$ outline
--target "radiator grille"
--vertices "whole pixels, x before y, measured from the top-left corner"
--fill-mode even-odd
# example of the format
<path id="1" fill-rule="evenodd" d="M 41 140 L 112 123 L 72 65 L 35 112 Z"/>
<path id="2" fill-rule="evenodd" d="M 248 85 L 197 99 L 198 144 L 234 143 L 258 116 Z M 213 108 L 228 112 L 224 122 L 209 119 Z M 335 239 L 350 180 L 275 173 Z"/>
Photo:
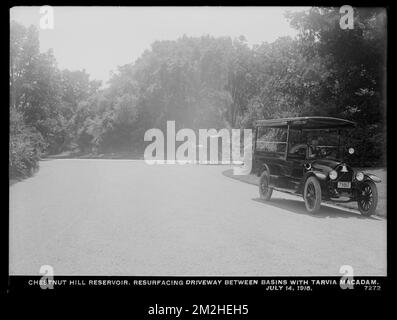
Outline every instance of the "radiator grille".
<path id="1" fill-rule="evenodd" d="M 337 180 L 340 181 L 352 181 L 353 179 L 353 169 L 348 166 L 346 166 L 348 172 L 342 172 L 342 170 L 343 166 L 341 165 L 337 167 L 336 170 L 338 174 L 338 176 Z"/>

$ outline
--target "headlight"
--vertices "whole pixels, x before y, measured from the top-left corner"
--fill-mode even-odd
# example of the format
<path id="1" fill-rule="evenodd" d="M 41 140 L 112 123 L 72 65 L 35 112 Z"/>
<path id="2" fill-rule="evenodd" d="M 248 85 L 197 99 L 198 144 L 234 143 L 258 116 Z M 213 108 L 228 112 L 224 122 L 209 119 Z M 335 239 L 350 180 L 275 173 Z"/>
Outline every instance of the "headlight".
<path id="1" fill-rule="evenodd" d="M 336 171 L 334 170 L 333 170 L 329 172 L 329 176 L 331 180 L 335 180 L 336 179 L 338 175 Z"/>
<path id="2" fill-rule="evenodd" d="M 357 172 L 356 174 L 356 178 L 358 181 L 362 181 L 364 178 L 364 174 L 361 172 Z"/>
<path id="3" fill-rule="evenodd" d="M 348 149 L 349 154 L 352 154 L 350 155 L 354 154 L 355 151 L 354 148 L 352 148 L 352 147 Z"/>

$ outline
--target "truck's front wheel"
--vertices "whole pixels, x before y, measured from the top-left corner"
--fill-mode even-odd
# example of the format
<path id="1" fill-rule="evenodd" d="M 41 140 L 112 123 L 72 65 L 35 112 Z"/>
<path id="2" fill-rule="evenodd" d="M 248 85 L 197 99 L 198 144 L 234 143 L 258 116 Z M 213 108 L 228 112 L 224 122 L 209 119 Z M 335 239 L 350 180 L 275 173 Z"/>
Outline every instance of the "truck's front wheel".
<path id="1" fill-rule="evenodd" d="M 318 212 L 320 208 L 321 204 L 322 195 L 321 194 L 321 187 L 319 182 L 316 178 L 312 176 L 307 179 L 305 183 L 303 196 L 304 198 L 306 208 L 308 212 L 313 214 Z"/>
<path id="2" fill-rule="evenodd" d="M 378 195 L 377 188 L 374 182 L 372 181 L 365 181 L 361 189 L 359 194 L 358 201 L 357 200 L 359 211 L 365 216 L 370 216 L 374 214 L 377 206 L 378 199 Z"/>

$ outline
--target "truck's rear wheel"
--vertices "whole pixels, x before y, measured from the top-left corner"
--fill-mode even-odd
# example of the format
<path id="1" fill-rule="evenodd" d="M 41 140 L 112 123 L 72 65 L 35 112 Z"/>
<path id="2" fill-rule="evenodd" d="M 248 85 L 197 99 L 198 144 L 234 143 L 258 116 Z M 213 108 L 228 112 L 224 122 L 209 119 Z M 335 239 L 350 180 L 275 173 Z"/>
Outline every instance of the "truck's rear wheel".
<path id="1" fill-rule="evenodd" d="M 259 192 L 261 199 L 266 200 L 266 201 L 270 200 L 273 190 L 269 185 L 270 179 L 270 177 L 267 171 L 265 171 L 261 174 L 259 182 Z"/>

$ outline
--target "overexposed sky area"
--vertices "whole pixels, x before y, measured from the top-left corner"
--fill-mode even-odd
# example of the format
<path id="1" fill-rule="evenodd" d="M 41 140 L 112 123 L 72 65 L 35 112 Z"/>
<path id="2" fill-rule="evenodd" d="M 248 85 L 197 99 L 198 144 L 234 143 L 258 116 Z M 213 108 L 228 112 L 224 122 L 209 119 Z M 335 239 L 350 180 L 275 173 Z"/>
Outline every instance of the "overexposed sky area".
<path id="1" fill-rule="evenodd" d="M 80 70 L 84 69 L 91 75 L 91 79 L 101 80 L 105 83 L 109 79 L 110 71 L 116 71 L 118 66 L 134 62 L 155 40 L 174 40 L 184 35 L 191 36 L 199 36 L 208 34 L 214 36 L 229 36 L 233 38 L 244 35 L 250 45 L 265 42 L 272 42 L 281 36 L 295 36 L 297 31 L 290 27 L 284 15 L 285 11 L 303 11 L 308 7 L 54 7 L 54 29 L 40 29 L 40 7 L 13 7 L 10 12 L 10 18 L 25 26 L 36 25 L 40 32 L 40 43 L 42 52 L 53 49 L 60 69 Z"/>

